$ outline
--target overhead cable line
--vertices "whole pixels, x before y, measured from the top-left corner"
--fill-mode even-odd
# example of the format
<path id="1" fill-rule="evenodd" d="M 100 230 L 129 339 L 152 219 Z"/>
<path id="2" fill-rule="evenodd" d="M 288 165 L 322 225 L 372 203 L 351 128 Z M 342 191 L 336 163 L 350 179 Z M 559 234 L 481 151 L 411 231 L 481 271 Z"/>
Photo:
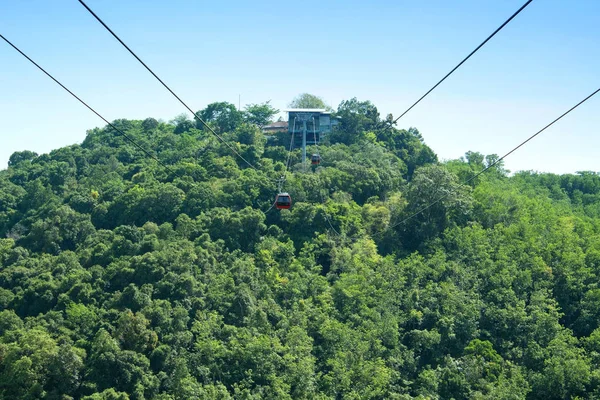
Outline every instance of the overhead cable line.
<path id="1" fill-rule="evenodd" d="M 287 174 L 291 160 L 292 151 L 294 143 L 294 135 L 296 118 L 294 118 L 294 123 L 291 138 L 290 145 L 287 158 L 286 160 L 285 169 L 281 177 L 277 181 L 278 186 L 277 191 L 278 194 L 282 192 L 283 184 L 285 183 Z M 270 212 L 277 204 L 277 196 L 275 200 L 270 207 L 265 213 L 266 214 Z"/>
<path id="2" fill-rule="evenodd" d="M 511 21 L 534 0 L 528 0 L 514 13 L 501 25 L 469 54 L 458 64 L 439 81 L 406 110 L 398 117 L 391 122 L 386 128 L 393 126 L 397 121 L 405 115 L 413 108 L 419 103 L 451 75 L 460 67 L 472 56 L 479 50 L 501 30 Z"/>
<path id="3" fill-rule="evenodd" d="M 147 64 L 143 61 L 138 56 L 98 15 L 82 0 L 78 0 L 95 19 L 124 47 L 125 47 L 130 54 L 136 59 L 172 94 L 189 112 L 193 114 L 196 119 L 207 129 L 225 145 L 238 157 L 253 169 L 257 170 L 259 169 L 246 159 L 224 139 L 181 99 Z"/>
<path id="4" fill-rule="evenodd" d="M 522 142 L 491 164 L 477 173 L 475 175 L 463 182 L 461 186 L 465 186 L 466 185 L 498 164 L 506 158 L 550 127 L 574 110 L 598 93 L 600 91 L 600 87 L 568 110 L 554 120 L 532 135 Z M 390 226 L 384 231 L 377 233 L 371 236 L 377 236 L 385 232 L 390 229 L 405 223 L 445 199 L 450 193 L 446 193 L 433 202 L 398 222 Z"/>
<path id="5" fill-rule="evenodd" d="M 289 149 L 287 157 L 286 162 L 284 173 L 282 177 L 282 179 L 280 179 L 282 185 L 284 181 L 285 181 L 287 173 L 289 169 L 291 162 L 293 146 L 294 146 L 295 135 L 296 123 L 296 117 L 294 117 L 294 121 L 293 126 L 291 138 Z M 280 186 L 278 189 L 280 192 L 282 189 Z"/>
<path id="6" fill-rule="evenodd" d="M 113 129 L 120 134 L 128 141 L 144 153 L 144 154 L 158 162 L 163 167 L 171 172 L 175 172 L 170 167 L 165 164 L 158 158 L 145 149 L 132 138 L 124 132 L 115 126 L 79 97 L 75 94 L 48 72 L 22 51 L 15 45 L 2 35 L 0 33 L 0 37 L 14 49 L 61 87 L 86 107 L 100 118 Z"/>
<path id="7" fill-rule="evenodd" d="M 319 187 L 319 193 L 321 197 L 322 203 L 324 207 L 324 213 L 326 221 L 330 227 L 337 236 L 340 236 L 340 234 L 333 225 L 331 221 L 330 217 L 327 211 L 326 200 Z M 318 157 L 319 162 L 323 161 L 322 160 L 319 149 L 316 134 L 316 124 L 315 119 L 316 118 L 312 117 L 313 129 L 313 139 L 316 149 L 316 153 Z M 320 183 L 322 184 L 323 182 L 321 179 L 321 174 L 315 172 Z M 321 134 L 319 138 L 320 141 Z"/>

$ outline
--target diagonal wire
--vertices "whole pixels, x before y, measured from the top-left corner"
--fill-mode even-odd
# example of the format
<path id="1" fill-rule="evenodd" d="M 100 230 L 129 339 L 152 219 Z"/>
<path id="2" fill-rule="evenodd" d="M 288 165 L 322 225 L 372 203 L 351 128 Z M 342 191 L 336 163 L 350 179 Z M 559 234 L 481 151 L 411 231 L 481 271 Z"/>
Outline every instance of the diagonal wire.
<path id="1" fill-rule="evenodd" d="M 2 35 L 0 33 L 0 36 L 3 40 L 35 66 L 67 92 L 81 103 L 100 118 L 113 129 L 120 134 L 128 141 L 143 152 L 144 154 L 153 159 L 166 169 L 173 173 L 173 170 L 154 155 L 149 152 L 145 149 L 132 138 L 124 132 L 115 126 L 84 101 L 65 86 L 53 76 L 28 56 L 15 45 Z"/>
<path id="2" fill-rule="evenodd" d="M 326 199 L 322 192 L 319 188 L 319 192 L 324 208 L 324 212 L 325 218 L 329 226 L 337 236 L 341 236 L 340 234 L 333 225 L 330 217 L 327 211 L 326 206 Z M 313 116 L 313 137 L 314 143 L 316 147 L 316 153 L 320 161 L 322 161 L 319 150 L 318 143 L 316 135 L 316 126 L 315 119 Z M 320 172 L 318 173 L 315 172 L 319 181 L 320 187 L 323 182 Z"/>
<path id="3" fill-rule="evenodd" d="M 509 23 L 522 11 L 534 0 L 528 0 L 514 13 L 502 24 L 480 44 L 438 82 L 407 109 L 398 117 L 391 122 L 390 124 L 386 126 L 386 129 L 393 125 L 401 118 L 405 115 L 411 110 L 443 82 L 451 75 L 460 67 L 472 56 L 479 50 L 501 30 Z"/>
<path id="4" fill-rule="evenodd" d="M 294 138 L 296 126 L 296 117 L 294 117 L 293 129 L 292 132 L 290 144 L 284 173 L 284 179 L 287 172 L 288 170 L 291 162 L 293 146 L 294 146 Z"/>
<path id="5" fill-rule="evenodd" d="M 600 91 L 600 87 L 585 98 L 575 105 L 551 122 L 519 144 L 490 165 L 480 171 L 470 178 L 465 181 L 461 186 L 465 186 L 466 185 L 495 166 L 506 158 L 550 127 L 574 110 L 598 93 Z M 390 226 L 384 231 L 377 233 L 371 236 L 377 236 L 388 230 L 405 223 L 406 222 L 430 208 L 437 204 L 446 198 L 451 193 L 446 193 L 438 198 L 438 199 L 398 222 Z"/>
<path id="6" fill-rule="evenodd" d="M 128 52 L 142 64 L 165 88 L 195 117 L 198 121 L 233 152 L 238 157 L 253 169 L 257 170 L 259 169 L 246 159 L 226 141 L 211 127 L 195 112 L 160 78 L 157 75 L 149 66 L 138 57 L 136 53 L 132 51 L 100 17 L 82 0 L 78 0 L 94 17 L 105 29 L 109 31 L 114 38 L 124 47 L 128 50 Z"/>

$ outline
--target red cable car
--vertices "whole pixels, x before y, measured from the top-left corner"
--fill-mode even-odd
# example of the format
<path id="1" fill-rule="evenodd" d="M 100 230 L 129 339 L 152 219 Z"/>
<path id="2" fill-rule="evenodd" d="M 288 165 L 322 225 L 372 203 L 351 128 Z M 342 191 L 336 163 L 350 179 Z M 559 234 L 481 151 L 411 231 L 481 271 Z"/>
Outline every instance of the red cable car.
<path id="1" fill-rule="evenodd" d="M 319 154 L 312 154 L 311 159 L 311 164 L 314 165 L 319 165 L 321 160 L 321 159 Z"/>
<path id="2" fill-rule="evenodd" d="M 288 193 L 285 192 L 277 194 L 275 201 L 275 205 L 277 209 L 288 209 L 292 206 L 292 201 L 291 197 Z"/>

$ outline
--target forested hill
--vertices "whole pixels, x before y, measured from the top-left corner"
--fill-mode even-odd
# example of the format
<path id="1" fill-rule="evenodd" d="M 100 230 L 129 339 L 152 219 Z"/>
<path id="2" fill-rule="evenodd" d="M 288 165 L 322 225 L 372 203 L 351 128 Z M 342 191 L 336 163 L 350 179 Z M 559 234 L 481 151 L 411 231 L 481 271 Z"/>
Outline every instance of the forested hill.
<path id="1" fill-rule="evenodd" d="M 221 137 L 256 168 L 250 167 L 210 133 L 183 116 L 168 124 L 154 120 L 115 120 L 113 124 L 158 158 L 164 166 L 140 151 L 110 127 L 90 130 L 82 143 L 41 155 L 26 151 L 15 153 L 0 178 L 0 399 L 414 399 L 547 399 L 600 398 L 600 176 L 590 172 L 562 176 L 524 172 L 508 176 L 501 163 L 465 186 L 459 184 L 498 159 L 470 151 L 463 159 L 440 163 L 416 129 L 389 128 L 371 103 L 351 99 L 338 106 L 339 127 L 319 146 L 322 164 L 302 169 L 299 149 L 294 149 L 287 172 L 289 137 L 285 132 L 266 139 L 259 128 L 270 118 L 268 104 L 252 106 L 243 114 L 227 103 L 214 103 L 201 112 Z M 272 208 L 281 175 L 287 176 L 282 188 L 294 198 L 290 211 Z M 407 221 L 403 220 L 442 196 L 442 200 Z"/>

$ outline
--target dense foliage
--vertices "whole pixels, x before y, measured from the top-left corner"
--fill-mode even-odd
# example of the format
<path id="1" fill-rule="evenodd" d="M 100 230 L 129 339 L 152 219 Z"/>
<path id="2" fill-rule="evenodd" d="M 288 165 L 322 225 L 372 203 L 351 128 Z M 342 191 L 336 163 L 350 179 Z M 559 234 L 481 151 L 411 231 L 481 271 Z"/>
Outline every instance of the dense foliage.
<path id="1" fill-rule="evenodd" d="M 294 98 L 289 104 L 289 107 L 293 108 L 314 109 L 325 109 L 331 111 L 331 107 L 326 104 L 324 100 L 320 97 L 312 94 L 306 93 L 302 93 Z"/>
<path id="2" fill-rule="evenodd" d="M 590 172 L 562 176 L 524 172 L 509 176 L 500 164 L 464 187 L 461 183 L 498 158 L 469 151 L 463 159 L 440 163 L 416 129 L 387 128 L 373 103 L 350 99 L 338 107 L 339 127 L 320 148 L 322 165 L 302 171 L 299 150 L 293 151 L 290 171 L 285 171 L 287 134 L 266 140 L 257 126 L 270 119 L 269 104 L 249 106 L 244 114 L 226 103 L 215 103 L 200 112 L 240 154 L 258 168 L 250 168 L 225 146 L 184 116 L 168 124 L 150 118 L 143 121 L 118 120 L 113 123 L 155 154 L 169 169 L 146 157 L 109 127 L 90 130 L 83 143 L 40 155 L 27 151 L 14 153 L 6 170 L 0 171 L 0 399 L 8 399 L 378 399 L 535 399 L 600 398 L 600 176 Z M 287 177 L 284 187 L 295 200 L 291 210 L 270 209 L 281 174 Z M 402 222 L 436 200 L 440 201 L 412 218 Z"/>

